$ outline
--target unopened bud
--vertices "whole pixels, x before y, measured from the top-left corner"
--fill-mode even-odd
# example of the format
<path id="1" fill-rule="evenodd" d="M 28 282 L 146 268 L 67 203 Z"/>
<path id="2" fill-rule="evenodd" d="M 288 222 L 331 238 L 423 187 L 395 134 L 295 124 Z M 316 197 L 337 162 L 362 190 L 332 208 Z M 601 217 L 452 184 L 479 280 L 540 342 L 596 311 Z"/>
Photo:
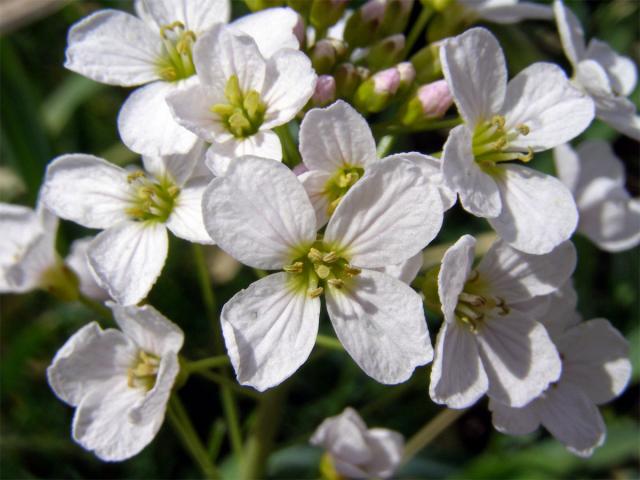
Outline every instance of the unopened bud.
<path id="1" fill-rule="evenodd" d="M 416 72 L 416 80 L 421 84 L 432 82 L 442 77 L 442 70 L 439 53 L 440 45 L 436 43 L 424 47 L 413 55 L 410 60 L 414 67 Z"/>
<path id="2" fill-rule="evenodd" d="M 304 18 L 299 14 L 298 16 L 298 20 L 296 24 L 293 29 L 293 33 L 296 37 L 299 43 L 300 49 L 304 49 L 306 45 L 306 31 Z"/>
<path id="3" fill-rule="evenodd" d="M 378 72 L 371 77 L 359 86 L 356 92 L 354 100 L 356 106 L 360 111 L 372 113 L 380 112 L 388 105 L 400 86 L 400 74 L 397 68 L 394 67 Z"/>
<path id="4" fill-rule="evenodd" d="M 353 96 L 355 92 L 362 80 L 362 78 L 357 68 L 352 63 L 342 63 L 335 68 L 334 73 L 334 77 L 336 84 L 336 97 L 340 98 L 349 99 Z"/>
<path id="5" fill-rule="evenodd" d="M 349 0 L 313 0 L 310 12 L 310 22 L 313 27 L 320 31 L 325 30 L 336 23 L 342 16 Z"/>
<path id="6" fill-rule="evenodd" d="M 364 47 L 370 44 L 376 37 L 384 18 L 386 5 L 384 0 L 369 0 L 352 14 L 347 21 L 344 33 L 344 38 L 352 48 Z"/>
<path id="7" fill-rule="evenodd" d="M 336 51 L 331 41 L 324 39 L 317 42 L 314 46 L 310 54 L 312 65 L 318 75 L 327 74 L 333 69 L 336 61 Z"/>
<path id="8" fill-rule="evenodd" d="M 387 0 L 386 2 L 383 20 L 380 28 L 378 34 L 382 37 L 398 33 L 405 30 L 413 5 L 413 0 Z"/>
<path id="9" fill-rule="evenodd" d="M 291 8 L 296 11 L 304 18 L 308 18 L 311 9 L 312 3 L 310 0 L 287 0 L 287 5 Z"/>
<path id="10" fill-rule="evenodd" d="M 444 6 L 438 7 L 442 10 L 430 21 L 427 30 L 427 36 L 428 42 L 435 42 L 450 37 L 454 36 L 465 30 L 475 19 L 475 15 L 470 15 L 470 11 L 458 3 L 457 2 L 442 2 Z"/>
<path id="11" fill-rule="evenodd" d="M 448 86 L 445 80 L 440 80 L 429 84 L 421 86 L 417 91 L 414 97 L 410 99 L 400 113 L 401 121 L 404 125 L 415 125 L 425 120 L 431 120 L 441 118 L 451 106 L 454 102 Z"/>
<path id="12" fill-rule="evenodd" d="M 315 90 L 311 100 L 314 107 L 323 107 L 333 102 L 336 98 L 336 83 L 334 77 L 330 75 L 320 75 L 317 80 Z"/>
<path id="13" fill-rule="evenodd" d="M 373 45 L 366 58 L 369 66 L 373 69 L 376 70 L 387 68 L 397 63 L 402 57 L 405 45 L 405 37 L 401 34 L 396 34 L 383 39 Z"/>
<path id="14" fill-rule="evenodd" d="M 401 94 L 408 92 L 411 88 L 414 82 L 416 75 L 415 69 L 410 62 L 402 62 L 395 66 L 399 73 L 400 77 L 400 85 L 398 91 Z"/>
<path id="15" fill-rule="evenodd" d="M 257 11 L 269 8 L 281 6 L 286 2 L 283 0 L 244 0 L 248 8 L 252 11 Z"/>

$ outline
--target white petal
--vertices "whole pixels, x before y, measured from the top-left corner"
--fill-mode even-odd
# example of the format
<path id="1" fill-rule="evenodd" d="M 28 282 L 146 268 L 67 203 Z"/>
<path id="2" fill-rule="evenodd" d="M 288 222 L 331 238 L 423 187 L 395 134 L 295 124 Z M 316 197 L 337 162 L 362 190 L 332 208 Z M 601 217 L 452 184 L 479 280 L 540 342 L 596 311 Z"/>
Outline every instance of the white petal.
<path id="1" fill-rule="evenodd" d="M 113 312 L 116 322 L 124 334 L 135 342 L 138 347 L 149 353 L 162 357 L 171 353 L 176 353 L 181 349 L 184 339 L 184 335 L 181 329 L 150 305 L 139 306 L 123 306 L 109 301 L 107 305 Z"/>
<path id="2" fill-rule="evenodd" d="M 119 303 L 125 305 L 135 304 L 145 298 L 160 274 L 166 259 L 168 247 L 168 240 L 166 228 L 163 224 L 126 221 L 106 230 L 97 236 L 89 249 L 88 256 L 90 265 L 102 287 L 108 290 L 110 295 Z"/>
<path id="3" fill-rule="evenodd" d="M 455 321 L 454 311 L 458 303 L 458 298 L 464 287 L 472 267 L 475 253 L 475 238 L 469 235 L 465 235 L 458 239 L 445 253 L 442 259 L 442 264 L 438 274 L 438 293 L 442 306 L 442 310 L 446 322 L 451 323 Z"/>
<path id="4" fill-rule="evenodd" d="M 537 312 L 527 311 L 522 309 L 522 303 L 513 305 L 513 307 L 526 314 L 531 318 L 537 319 L 547 330 L 550 337 L 557 346 L 557 341 L 567 329 L 581 322 L 581 317 L 576 310 L 577 302 L 577 293 L 574 288 L 571 281 L 567 281 L 563 287 L 548 295 L 536 297 L 528 302 L 543 301 L 546 305 L 546 310 L 540 314 L 536 314 Z"/>
<path id="5" fill-rule="evenodd" d="M 601 140 L 587 140 L 579 145 L 576 150 L 578 156 L 580 160 L 580 178 L 576 190 L 580 190 L 580 186 L 584 186 L 589 183 L 592 179 L 601 177 L 610 179 L 617 183 L 620 187 L 624 187 L 625 183 L 625 170 L 622 161 L 615 155 L 610 144 Z"/>
<path id="6" fill-rule="evenodd" d="M 202 210 L 202 200 L 204 192 L 209 182 L 208 178 L 199 177 L 191 180 L 181 189 L 172 212 L 167 221 L 166 225 L 173 234 L 188 241 L 203 244 L 212 244 L 213 241 L 205 229 Z"/>
<path id="7" fill-rule="evenodd" d="M 27 245 L 44 232 L 39 217 L 34 210 L 27 207 L 16 205 L 0 203 L 0 228 L 2 232 L 0 236 L 0 276 L 3 268 L 15 262 L 22 254 Z M 0 286 L 2 282 L 0 279 Z"/>
<path id="8" fill-rule="evenodd" d="M 254 38 L 259 49 L 262 55 L 266 58 L 270 57 L 279 50 L 284 48 L 299 49 L 299 43 L 297 38 L 294 33 L 294 29 L 298 21 L 298 14 L 290 8 L 270 8 L 247 15 L 235 20 L 231 23 L 230 27 Z"/>
<path id="9" fill-rule="evenodd" d="M 387 478 L 391 477 L 400 464 L 402 459 L 404 448 L 404 439 L 402 435 L 394 431 L 382 428 L 373 428 L 368 431 L 367 439 L 372 452 L 372 459 L 367 465 L 367 471 L 373 478 Z"/>
<path id="10" fill-rule="evenodd" d="M 377 159 L 375 142 L 367 121 L 354 109 L 344 101 L 339 100 L 325 109 L 316 108 L 311 110 L 305 115 L 300 128 L 300 150 L 304 164 L 311 170 L 319 170 L 331 174 L 346 166 L 363 166 Z"/>
<path id="11" fill-rule="evenodd" d="M 636 107 L 629 99 L 622 97 L 611 97 L 606 99 L 598 98 L 594 99 L 597 109 L 596 114 L 598 118 L 609 125 L 616 130 L 624 134 L 637 141 L 640 141 L 640 116 L 636 114 Z"/>
<path id="12" fill-rule="evenodd" d="M 328 313 L 337 336 L 356 363 L 371 377 L 380 383 L 389 384 L 401 383 L 409 378 L 417 366 L 424 365 L 432 360 L 433 354 L 426 323 L 421 298 L 407 285 L 385 274 L 369 270 L 364 270 L 342 289 L 327 286 L 326 297 Z"/>
<path id="13" fill-rule="evenodd" d="M 479 327 L 477 338 L 480 353 L 489 381 L 488 395 L 498 401 L 512 407 L 522 407 L 541 394 L 550 384 L 559 378 L 561 371 L 561 361 L 556 348 L 542 325 L 515 311 L 505 316 L 485 317 Z"/>
<path id="14" fill-rule="evenodd" d="M 198 176 L 198 171 L 204 163 L 205 154 L 208 146 L 204 141 L 198 140 L 192 149 L 183 154 L 175 154 L 157 157 L 153 157 L 143 156 L 142 159 L 145 170 L 157 178 L 161 178 L 167 176 L 178 186 L 184 185 L 190 177 Z"/>
<path id="15" fill-rule="evenodd" d="M 460 125 L 451 130 L 444 146 L 442 165 L 442 179 L 446 186 L 453 191 L 458 193 L 464 209 L 476 216 L 487 218 L 492 218 L 499 215 L 502 207 L 499 191 L 495 180 L 489 175 L 480 169 L 474 158 L 472 151 L 472 134 L 466 126 Z"/>
<path id="16" fill-rule="evenodd" d="M 437 403 L 445 404 L 450 408 L 459 409 L 468 407 L 472 405 L 488 391 L 488 379 L 482 363 L 476 342 L 475 335 L 465 326 L 454 321 L 443 323 L 436 340 L 435 355 L 432 367 L 429 393 L 432 400 Z"/>
<path id="17" fill-rule="evenodd" d="M 60 217 L 72 221 L 89 228 L 107 228 L 128 218 L 125 212 L 130 205 L 130 187 L 127 181 L 127 171 L 98 157 L 82 154 L 71 154 L 58 157 L 49 164 L 41 194 L 41 199 L 48 209 Z"/>
<path id="18" fill-rule="evenodd" d="M 421 252 L 401 263 L 374 269 L 391 276 L 409 285 L 414 281 L 423 265 L 423 253 Z"/>
<path id="19" fill-rule="evenodd" d="M 604 67 L 608 75 L 613 92 L 618 95 L 629 96 L 633 91 L 637 82 L 637 70 L 635 65 L 630 58 L 617 54 L 608 44 L 597 39 L 592 39 L 589 44 L 586 54 L 587 58 L 595 60 Z"/>
<path id="20" fill-rule="evenodd" d="M 535 400 L 521 408 L 515 408 L 504 405 L 490 398 L 489 403 L 489 408 L 492 413 L 492 422 L 497 431 L 502 433 L 512 435 L 525 435 L 533 432 L 540 426 L 540 416 L 537 410 L 537 406 L 538 402 Z"/>
<path id="21" fill-rule="evenodd" d="M 529 2 L 521 2 L 511 5 L 498 6 L 479 9 L 478 13 L 481 18 L 497 23 L 508 24 L 517 23 L 524 20 L 549 20 L 553 18 L 553 12 L 550 6 Z"/>
<path id="22" fill-rule="evenodd" d="M 565 7 L 561 0 L 554 0 L 553 8 L 560 38 L 564 51 L 571 64 L 575 67 L 586 55 L 585 48 L 584 34 L 578 18 L 574 15 L 572 11 Z"/>
<path id="23" fill-rule="evenodd" d="M 101 302 L 110 298 L 107 291 L 98 285 L 89 266 L 87 254 L 88 248 L 94 237 L 85 237 L 74 241 L 71 245 L 70 253 L 65 260 L 65 264 L 71 268 L 78 278 L 81 292 L 88 297 L 97 300 Z"/>
<path id="24" fill-rule="evenodd" d="M 202 85 L 211 91 L 210 95 L 223 96 L 228 81 L 231 76 L 237 75 L 241 90 L 246 93 L 251 90 L 262 92 L 265 80 L 266 68 L 266 62 L 260 53 L 254 40 L 249 36 L 241 34 L 229 27 L 222 25 L 217 25 L 199 38 L 194 47 L 193 58 L 197 73 Z"/>
<path id="25" fill-rule="evenodd" d="M 297 290 L 292 286 L 289 274 L 282 272 L 270 275 L 252 284 L 246 289 L 239 292 L 224 306 L 221 315 L 222 328 L 228 353 L 240 384 L 252 386 L 260 392 L 279 384 L 291 375 L 305 362 L 314 346 L 318 330 L 320 303 L 319 298 L 311 298 L 303 291 Z"/>
<path id="26" fill-rule="evenodd" d="M 442 64 L 442 69 L 458 109 L 468 126 L 472 130 L 479 122 L 489 120 L 501 109 L 505 96 L 507 80 L 507 72 L 503 52 L 496 38 L 487 30 L 483 28 L 473 28 L 458 36 L 445 41 L 440 48 L 440 57 Z"/>
<path id="27" fill-rule="evenodd" d="M 538 404 L 538 409 L 543 426 L 557 439 L 567 446 L 570 451 L 584 457 L 590 456 L 593 450 L 604 443 L 606 428 L 597 407 L 593 403 L 582 391 L 568 383 L 561 381 L 545 392 L 545 399 Z"/>
<path id="28" fill-rule="evenodd" d="M 8 285 L 8 291 L 19 293 L 30 291 L 42 286 L 47 287 L 47 285 L 43 285 L 43 281 L 42 277 L 46 270 L 57 266 L 59 261 L 55 247 L 55 235 L 42 234 L 29 244 L 24 251 L 19 260 L 5 271 L 5 279 Z"/>
<path id="29" fill-rule="evenodd" d="M 239 139 L 232 137 L 225 142 L 212 144 L 208 150 L 206 156 L 206 163 L 210 170 L 217 176 L 222 176 L 226 175 L 230 165 L 235 162 L 237 158 L 244 156 L 254 156 L 282 162 L 282 147 L 278 136 L 273 131 L 267 130 L 265 131 L 260 131 L 255 134 L 243 139 Z"/>
<path id="30" fill-rule="evenodd" d="M 158 416 L 151 422 L 144 424 L 134 424 L 129 418 L 129 412 L 132 406 L 139 401 L 144 394 L 140 389 L 128 388 L 126 376 L 121 379 L 115 379 L 91 391 L 83 398 L 76 411 L 73 423 L 73 438 L 86 449 L 93 451 L 102 461 L 121 461 L 129 458 L 137 454 L 153 440 L 162 423 L 164 416 Z"/>
<path id="31" fill-rule="evenodd" d="M 577 261 L 576 249 L 570 241 L 562 243 L 548 254 L 540 255 L 526 254 L 511 247 L 503 241 L 499 240 L 493 244 L 480 263 L 477 268 L 483 280 L 488 283 L 493 294 L 503 299 L 508 303 L 522 301 L 537 296 L 551 293 L 560 288 L 574 272 Z"/>
<path id="32" fill-rule="evenodd" d="M 445 212 L 454 205 L 457 199 L 456 193 L 447 186 L 444 182 L 442 172 L 442 160 L 434 157 L 416 152 L 408 152 L 388 156 L 384 158 L 405 159 L 410 161 L 415 165 L 420 168 L 425 179 L 430 183 L 435 185 L 439 190 Z"/>
<path id="33" fill-rule="evenodd" d="M 143 401 L 136 404 L 129 413 L 129 417 L 131 421 L 137 424 L 148 424 L 153 423 L 156 419 L 164 417 L 166 406 L 172 391 L 173 385 L 180 369 L 179 365 L 178 356 L 174 353 L 169 353 L 161 358 L 154 386 L 146 395 Z"/>
<path id="34" fill-rule="evenodd" d="M 420 170 L 409 161 L 401 160 L 381 160 L 371 165 L 365 173 L 364 177 L 353 186 L 341 201 L 330 220 L 325 231 L 324 241 L 344 251 L 354 265 L 375 268 L 399 263 L 420 251 L 436 236 L 442 224 L 443 210 L 438 190 L 423 179 Z"/>
<path id="35" fill-rule="evenodd" d="M 316 221 L 319 229 L 326 224 L 329 218 L 329 200 L 325 192 L 325 188 L 331 176 L 329 173 L 318 170 L 304 172 L 297 177 L 304 187 L 316 213 Z"/>
<path id="36" fill-rule="evenodd" d="M 629 358 L 629 345 L 625 338 L 605 319 L 594 319 L 575 326 L 567 331 L 557 342 L 558 351 L 564 356 L 563 369 L 563 381 L 569 382 L 575 385 L 583 391 L 593 403 L 598 404 L 606 403 L 621 394 L 628 384 L 631 374 L 631 364 Z"/>
<path id="37" fill-rule="evenodd" d="M 520 125 L 526 125 L 529 129 L 528 135 L 521 135 L 509 143 L 508 150 L 519 151 L 531 148 L 535 151 L 542 151 L 566 142 L 580 134 L 590 125 L 595 113 L 593 102 L 589 97 L 571 84 L 564 73 L 557 65 L 540 62 L 529 66 L 509 82 L 502 112 L 506 119 L 505 129 L 510 130 Z"/>
<path id="38" fill-rule="evenodd" d="M 501 194 L 503 209 L 498 217 L 489 219 L 490 223 L 503 240 L 513 247 L 526 253 L 537 254 L 548 253 L 571 236 L 577 226 L 578 216 L 576 205 L 569 190 L 556 178 L 526 167 L 511 164 L 502 166 L 502 172 L 496 179 Z"/>
<path id="39" fill-rule="evenodd" d="M 118 117 L 118 130 L 124 144 L 130 149 L 137 153 L 148 156 L 158 156 L 189 152 L 194 146 L 197 140 L 196 136 L 176 122 L 166 101 L 170 93 L 187 87 L 196 81 L 196 76 L 179 83 L 156 82 L 140 88 L 131 93 L 120 110 Z"/>
<path id="40" fill-rule="evenodd" d="M 162 43 L 158 32 L 154 32 L 141 20 L 125 12 L 113 10 L 100 10 L 77 23 L 70 29 L 67 40 L 65 67 L 98 82 L 114 85 L 127 86 L 139 85 L 159 79 L 156 63 L 162 54 Z"/>
<path id="41" fill-rule="evenodd" d="M 344 464 L 362 465 L 372 460 L 372 452 L 368 442 L 368 434 L 366 425 L 356 411 L 348 406 L 341 414 L 336 416 L 325 419 L 316 430 L 310 440 L 310 444 L 322 447 L 330 453 L 332 457 L 338 459 Z"/>
<path id="42" fill-rule="evenodd" d="M 616 98 L 613 94 L 609 77 L 603 66 L 596 61 L 589 59 L 584 59 L 575 67 L 575 82 L 591 96 L 597 104 L 604 99 L 606 103 L 607 97 Z"/>
<path id="43" fill-rule="evenodd" d="M 260 129 L 270 129 L 288 122 L 303 108 L 314 93 L 317 76 L 308 57 L 303 53 L 296 50 L 286 49 L 276 53 L 268 60 L 267 64 L 264 87 L 261 92 L 261 99 L 267 107 L 263 124 Z"/>
<path id="44" fill-rule="evenodd" d="M 127 371 L 134 359 L 135 351 L 134 345 L 119 331 L 114 329 L 102 330 L 96 322 L 91 322 L 76 332 L 58 351 L 47 370 L 47 377 L 49 384 L 56 395 L 63 401 L 72 406 L 77 406 L 85 395 L 109 381 L 113 379 L 126 383 Z"/>
<path id="45" fill-rule="evenodd" d="M 231 6 L 229 0 L 200 0 L 196 1 L 188 0 L 136 0 L 135 9 L 139 16 L 148 21 L 152 21 L 157 28 L 168 25 L 178 21 L 184 24 L 186 29 L 198 34 L 203 33 L 217 23 L 228 23 L 231 12 Z"/>
<path id="46" fill-rule="evenodd" d="M 295 258 L 296 250 L 315 241 L 316 233 L 315 214 L 304 189 L 295 176 L 286 166 L 270 160 L 253 157 L 245 157 L 234 160 L 226 176 L 214 179 L 206 190 L 203 199 L 204 222 L 207 230 L 216 244 L 239 261 L 255 268 L 280 269 Z"/>

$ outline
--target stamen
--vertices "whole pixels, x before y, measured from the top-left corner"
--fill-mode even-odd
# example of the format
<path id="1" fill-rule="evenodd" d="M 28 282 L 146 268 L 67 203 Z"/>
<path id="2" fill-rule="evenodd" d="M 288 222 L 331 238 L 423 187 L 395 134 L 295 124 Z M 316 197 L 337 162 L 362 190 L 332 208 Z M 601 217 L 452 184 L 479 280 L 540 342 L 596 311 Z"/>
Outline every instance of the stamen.
<path id="1" fill-rule="evenodd" d="M 351 265 L 346 265 L 344 268 L 345 273 L 350 276 L 355 276 L 359 275 L 362 271 L 360 268 L 349 266 Z"/>
<path id="2" fill-rule="evenodd" d="M 283 270 L 288 273 L 292 273 L 297 274 L 302 273 L 303 269 L 304 266 L 302 262 L 298 261 L 290 265 L 283 266 Z"/>
<path id="3" fill-rule="evenodd" d="M 330 279 L 326 282 L 330 285 L 336 288 L 340 289 L 344 287 L 344 281 L 339 279 Z"/>
<path id="4" fill-rule="evenodd" d="M 314 298 L 316 298 L 320 296 L 323 292 L 323 287 L 318 287 L 314 289 L 309 289 L 308 292 L 309 297 Z"/>
<path id="5" fill-rule="evenodd" d="M 321 262 L 323 258 L 323 254 L 317 249 L 312 247 L 309 251 L 307 257 L 313 262 Z"/>
<path id="6" fill-rule="evenodd" d="M 338 258 L 335 252 L 333 251 L 330 252 L 326 254 L 322 257 L 322 261 L 326 263 L 331 263 L 335 262 Z"/>
<path id="7" fill-rule="evenodd" d="M 486 299 L 482 296 L 471 294 L 462 291 L 459 295 L 459 300 L 466 303 L 476 307 L 484 306 L 486 303 Z"/>

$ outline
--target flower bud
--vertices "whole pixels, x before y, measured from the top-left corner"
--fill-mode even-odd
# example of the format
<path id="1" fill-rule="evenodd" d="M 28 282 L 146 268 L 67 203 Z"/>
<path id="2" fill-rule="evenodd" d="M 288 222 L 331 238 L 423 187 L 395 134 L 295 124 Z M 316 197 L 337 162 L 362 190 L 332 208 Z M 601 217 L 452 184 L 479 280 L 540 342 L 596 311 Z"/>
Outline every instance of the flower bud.
<path id="1" fill-rule="evenodd" d="M 431 120 L 441 118 L 451 106 L 454 102 L 448 86 L 445 80 L 440 80 L 429 84 L 421 86 L 416 93 L 405 105 L 401 110 L 400 116 L 402 124 L 408 126 L 418 124 L 426 120 Z"/>
<path id="2" fill-rule="evenodd" d="M 336 96 L 339 98 L 350 99 L 354 94 L 356 90 L 364 78 L 368 77 L 368 72 L 364 72 L 360 70 L 351 63 L 342 63 L 335 68 L 334 75 L 336 86 Z"/>
<path id="3" fill-rule="evenodd" d="M 248 8 L 253 12 L 269 8 L 281 6 L 286 2 L 283 0 L 244 0 Z"/>
<path id="4" fill-rule="evenodd" d="M 298 40 L 300 49 L 303 50 L 306 46 L 306 30 L 304 18 L 298 13 L 298 20 L 293 30 L 293 34 L 295 35 Z"/>
<path id="5" fill-rule="evenodd" d="M 333 76 L 329 75 L 320 75 L 317 80 L 315 90 L 312 96 L 311 102 L 314 107 L 323 107 L 333 102 L 336 98 L 336 82 Z"/>
<path id="6" fill-rule="evenodd" d="M 426 46 L 414 54 L 410 59 L 416 71 L 416 80 L 420 83 L 427 83 L 432 82 L 442 77 L 442 71 L 439 53 L 439 44 L 435 43 Z"/>
<path id="7" fill-rule="evenodd" d="M 330 73 L 336 61 L 336 51 L 330 40 L 323 39 L 316 43 L 310 53 L 310 57 L 313 67 L 318 75 Z"/>
<path id="8" fill-rule="evenodd" d="M 415 79 L 416 75 L 415 69 L 410 62 L 402 62 L 395 66 L 399 73 L 400 77 L 400 85 L 398 91 L 401 94 L 408 92 L 411 88 Z"/>
<path id="9" fill-rule="evenodd" d="M 309 0 L 287 0 L 287 5 L 291 8 L 296 11 L 304 18 L 308 18 L 310 13 L 312 2 Z"/>
<path id="10" fill-rule="evenodd" d="M 437 12 L 442 12 L 446 10 L 455 0 L 421 0 L 422 5 L 426 8 L 431 8 Z"/>
<path id="11" fill-rule="evenodd" d="M 345 27 L 344 36 L 345 41 L 353 48 L 367 46 L 376 38 L 379 28 L 383 21 L 386 7 L 384 0 L 370 0 L 354 12 L 348 19 Z"/>
<path id="12" fill-rule="evenodd" d="M 378 72 L 371 77 L 359 86 L 356 92 L 354 100 L 356 107 L 363 112 L 374 113 L 382 111 L 388 105 L 400 86 L 400 74 L 397 68 L 394 67 Z"/>
<path id="13" fill-rule="evenodd" d="M 317 30 L 322 31 L 335 24 L 341 17 L 349 0 L 313 0 L 310 12 L 310 24 Z"/>
<path id="14" fill-rule="evenodd" d="M 384 17 L 378 33 L 379 37 L 384 37 L 404 31 L 406 27 L 413 5 L 413 0 L 387 0 L 385 7 Z"/>
<path id="15" fill-rule="evenodd" d="M 381 40 L 372 46 L 366 58 L 369 66 L 373 69 L 376 70 L 387 68 L 401 60 L 404 51 L 405 43 L 405 37 L 401 34 L 396 34 Z"/>

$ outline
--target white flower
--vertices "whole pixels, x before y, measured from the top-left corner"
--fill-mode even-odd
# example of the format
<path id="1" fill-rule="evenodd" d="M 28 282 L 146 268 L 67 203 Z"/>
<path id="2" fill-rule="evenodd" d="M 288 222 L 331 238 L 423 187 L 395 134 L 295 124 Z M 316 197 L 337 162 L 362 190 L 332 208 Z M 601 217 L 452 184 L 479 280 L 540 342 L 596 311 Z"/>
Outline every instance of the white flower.
<path id="1" fill-rule="evenodd" d="M 70 252 L 64 261 L 75 274 L 79 283 L 79 289 L 85 296 L 100 301 L 108 300 L 110 297 L 108 292 L 98 284 L 88 262 L 87 252 L 91 243 L 95 237 L 85 237 L 74 241 L 71 245 Z"/>
<path id="2" fill-rule="evenodd" d="M 555 296 L 547 313 L 542 318 L 562 358 L 562 374 L 559 380 L 551 385 L 541 396 L 522 408 L 510 408 L 493 399 L 489 401 L 494 426 L 501 432 L 514 435 L 522 435 L 532 432 L 542 425 L 572 452 L 580 456 L 590 456 L 593 450 L 604 443 L 606 428 L 597 406 L 609 402 L 624 390 L 630 378 L 631 370 L 627 341 L 607 320 L 598 318 L 580 324 L 580 318 L 575 312 L 575 295 L 566 295 Z"/>
<path id="3" fill-rule="evenodd" d="M 432 353 L 421 297 L 403 282 L 372 269 L 398 264 L 417 254 L 439 231 L 442 220 L 441 199 L 436 188 L 429 189 L 418 168 L 408 161 L 398 159 L 377 161 L 350 190 L 336 209 L 322 236 L 318 236 L 315 212 L 304 189 L 293 172 L 278 162 L 245 156 L 233 162 L 226 176 L 213 179 L 203 198 L 205 225 L 217 244 L 234 258 L 254 268 L 284 270 L 261 279 L 237 294 L 223 307 L 221 318 L 227 350 L 239 382 L 263 390 L 278 384 L 295 372 L 305 361 L 313 348 L 318 330 L 321 294 L 325 293 L 328 313 L 338 338 L 355 361 L 368 375 L 382 383 L 399 383 L 409 378 L 415 367 L 431 361 Z"/>
<path id="4" fill-rule="evenodd" d="M 554 158 L 559 178 L 572 192 L 576 200 L 580 216 L 578 230 L 594 242 L 599 248 L 611 252 L 618 252 L 632 248 L 640 243 L 640 199 L 632 198 L 625 188 L 625 178 L 624 165 L 615 155 L 608 143 L 596 140 L 584 142 L 574 151 L 569 144 L 559 146 L 554 149 Z"/>
<path id="5" fill-rule="evenodd" d="M 163 422 L 167 403 L 176 377 L 179 371 L 178 353 L 183 343 L 183 332 L 175 325 L 149 305 L 141 307 L 125 307 L 110 303 L 116 321 L 121 330 L 110 329 L 102 330 L 95 321 L 87 325 L 74 334 L 58 352 L 47 371 L 48 381 L 55 394 L 64 402 L 76 408 L 73 423 L 73 438 L 84 448 L 92 451 L 101 459 L 107 461 L 121 461 L 134 456 L 152 441 Z"/>
<path id="6" fill-rule="evenodd" d="M 572 243 L 566 242 L 547 255 L 532 255 L 519 252 L 499 240 L 494 243 L 477 267 L 473 267 L 475 239 L 465 234 L 444 255 L 438 277 L 438 289 L 444 321 L 437 338 L 431 376 L 430 395 L 435 402 L 445 404 L 451 408 L 464 408 L 470 406 L 486 393 L 492 398 L 511 406 L 523 406 L 537 396 L 560 376 L 560 358 L 544 327 L 528 313 L 536 310 L 537 297 L 551 293 L 565 282 L 575 268 L 576 254 Z"/>
<path id="7" fill-rule="evenodd" d="M 443 71 L 459 111 L 465 122 L 451 131 L 444 148 L 442 167 L 444 182 L 459 194 L 463 207 L 472 214 L 486 218 L 502 239 L 515 248 L 527 253 L 544 254 L 569 238 L 577 223 L 577 211 L 571 194 L 561 182 L 553 177 L 513 163 L 501 163 L 514 160 L 529 161 L 535 152 L 545 150 L 566 142 L 583 131 L 593 119 L 593 103 L 590 98 L 573 87 L 559 67 L 546 63 L 532 64 L 508 83 L 504 55 L 495 37 L 485 29 L 475 28 L 444 42 L 440 51 Z"/>
<path id="8" fill-rule="evenodd" d="M 327 108 L 310 110 L 305 116 L 300 126 L 300 150 L 303 163 L 307 171 L 298 177 L 305 187 L 316 212 L 318 227 L 324 225 L 349 189 L 363 176 L 369 166 L 378 161 L 375 142 L 367 121 L 352 107 L 340 99 Z M 437 186 L 441 190 L 444 210 L 450 208 L 455 201 L 455 195 L 440 182 L 440 160 L 417 153 L 403 153 L 391 157 L 409 159 L 422 169 L 426 179 Z"/>
<path id="9" fill-rule="evenodd" d="M 270 57 L 265 57 L 252 38 L 220 24 L 201 37 L 194 48 L 193 60 L 200 82 L 168 95 L 167 101 L 177 121 L 200 137 L 212 144 L 207 154 L 207 163 L 215 175 L 223 175 L 234 158 L 244 155 L 258 155 L 265 158 L 280 159 L 282 155 L 280 140 L 272 129 L 288 122 L 302 109 L 315 91 L 316 75 L 307 56 L 296 50 L 286 48 L 280 50 Z"/>
<path id="10" fill-rule="evenodd" d="M 553 11 L 549 6 L 536 3 L 516 0 L 458 0 L 458 3 L 473 15 L 478 17 L 478 18 L 501 24 L 510 24 L 530 19 L 535 20 L 549 20 L 553 18 Z"/>
<path id="11" fill-rule="evenodd" d="M 348 478 L 387 478 L 391 477 L 400 464 L 404 448 L 404 440 L 402 435 L 397 432 L 388 429 L 378 428 L 367 429 L 366 425 L 356 411 L 348 406 L 341 414 L 324 420 L 314 433 L 310 441 L 314 445 L 322 447 L 326 450 L 331 460 L 331 464 L 337 473 Z"/>
<path id="12" fill-rule="evenodd" d="M 640 141 L 640 117 L 636 112 L 636 107 L 632 101 L 627 98 L 633 91 L 637 82 L 637 70 L 633 61 L 629 58 L 618 54 L 606 43 L 594 38 L 589 43 L 588 48 L 585 44 L 584 34 L 578 18 L 559 0 L 555 0 L 553 7 L 560 38 L 564 51 L 574 70 L 573 82 L 594 100 L 596 108 L 596 117 L 622 133 Z"/>
<path id="13" fill-rule="evenodd" d="M 230 14 L 230 2 L 226 0 L 136 0 L 134 5 L 138 17 L 116 10 L 101 10 L 76 23 L 69 31 L 65 67 L 101 83 L 123 86 L 147 85 L 133 92 L 122 107 L 118 120 L 118 128 L 124 143 L 132 150 L 145 155 L 154 156 L 187 152 L 198 138 L 175 122 L 165 101 L 167 94 L 197 81 L 191 51 L 198 38 L 216 24 L 228 22 Z M 282 47 L 298 48 L 298 42 L 292 30 L 299 19 L 291 9 L 278 8 L 252 14 L 233 22 L 233 28 L 253 36 L 267 55 Z"/>
<path id="14" fill-rule="evenodd" d="M 143 157 L 146 172 L 142 170 L 126 170 L 91 155 L 73 154 L 60 156 L 48 166 L 42 196 L 43 203 L 60 217 L 73 221 L 88 228 L 105 229 L 93 241 L 88 249 L 89 263 L 101 287 L 107 289 L 110 295 L 121 304 L 128 305 L 137 303 L 145 297 L 161 272 L 167 255 L 168 243 L 167 228 L 180 238 L 199 243 L 212 243 L 203 225 L 201 206 L 202 194 L 208 182 L 208 178 L 190 178 L 198 158 L 196 154 L 177 155 L 155 158 Z"/>
<path id="15" fill-rule="evenodd" d="M 0 203 L 0 271 L 0 293 L 24 293 L 38 288 L 49 289 L 59 285 L 58 277 L 61 272 L 62 263 L 55 249 L 55 245 L 58 223 L 58 219 L 39 202 L 38 206 L 36 211 L 22 206 Z"/>

